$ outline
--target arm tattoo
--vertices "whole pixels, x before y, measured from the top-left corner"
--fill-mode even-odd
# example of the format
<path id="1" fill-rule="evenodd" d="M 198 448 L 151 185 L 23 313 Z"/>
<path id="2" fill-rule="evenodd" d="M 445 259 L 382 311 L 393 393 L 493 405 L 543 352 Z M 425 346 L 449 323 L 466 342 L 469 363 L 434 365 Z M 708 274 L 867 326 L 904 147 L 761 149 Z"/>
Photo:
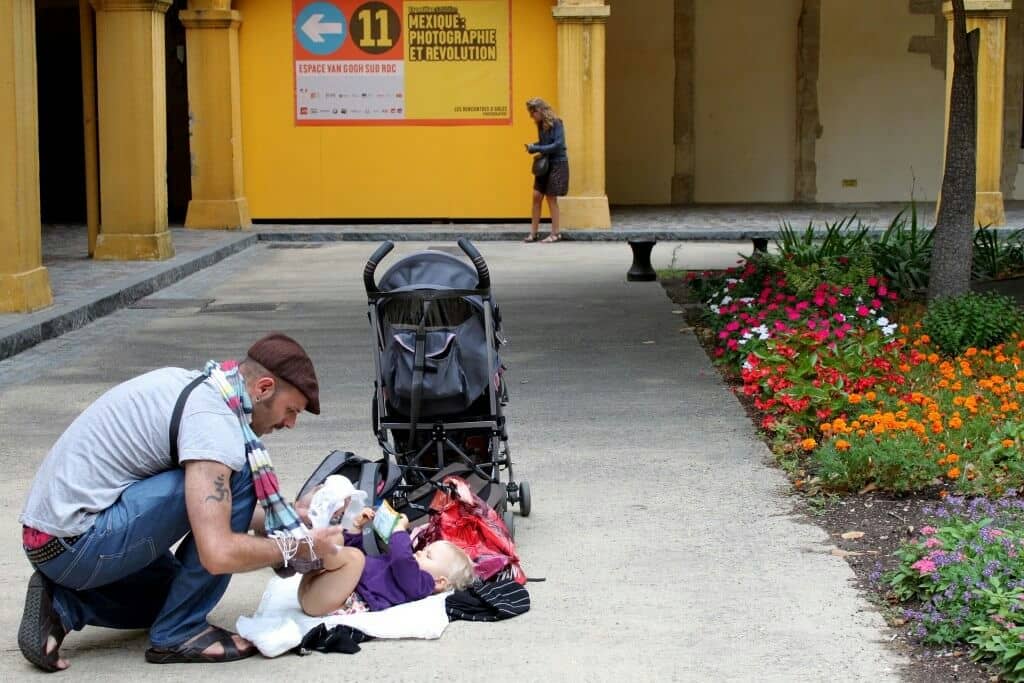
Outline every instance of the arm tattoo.
<path id="1" fill-rule="evenodd" d="M 205 501 L 222 502 L 230 496 L 228 489 L 226 488 L 225 475 L 219 474 L 214 481 L 214 488 L 216 493 L 206 497 Z"/>

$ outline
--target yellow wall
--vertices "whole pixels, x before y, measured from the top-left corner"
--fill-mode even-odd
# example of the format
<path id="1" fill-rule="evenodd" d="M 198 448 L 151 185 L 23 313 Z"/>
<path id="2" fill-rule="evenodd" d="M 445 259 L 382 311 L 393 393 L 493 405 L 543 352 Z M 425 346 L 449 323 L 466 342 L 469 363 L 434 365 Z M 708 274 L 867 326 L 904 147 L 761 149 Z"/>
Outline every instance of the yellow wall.
<path id="1" fill-rule="evenodd" d="M 542 96 L 557 105 L 557 47 L 551 0 L 512 0 L 513 126 L 408 126 L 295 127 L 293 119 L 294 110 L 291 1 L 235 0 L 234 6 L 243 16 L 239 37 L 245 190 L 253 219 L 382 218 L 503 218 L 528 217 L 532 179 L 523 143 L 536 140 L 536 129 L 527 117 L 523 103 L 531 96 Z"/>
<path id="2" fill-rule="evenodd" d="M 784 202 L 794 200 L 796 39 L 801 0 L 696 0 L 695 109 L 696 164 L 695 195 L 696 202 Z"/>
<path id="3" fill-rule="evenodd" d="M 644 2 L 612 2 L 612 15 L 607 28 L 607 193 L 611 204 L 663 204 L 671 202 L 671 181 L 674 169 L 674 0 L 644 0 Z"/>
<path id="4" fill-rule="evenodd" d="M 928 55 L 907 53 L 911 35 L 931 35 L 935 29 L 932 16 L 910 15 L 908 3 L 889 0 L 822 0 L 819 98 L 823 135 L 817 144 L 817 197 L 820 202 L 909 201 L 913 185 L 917 200 L 934 200 L 940 186 L 943 158 L 944 73 L 931 67 Z M 843 188 L 843 179 L 857 180 L 857 188 Z"/>

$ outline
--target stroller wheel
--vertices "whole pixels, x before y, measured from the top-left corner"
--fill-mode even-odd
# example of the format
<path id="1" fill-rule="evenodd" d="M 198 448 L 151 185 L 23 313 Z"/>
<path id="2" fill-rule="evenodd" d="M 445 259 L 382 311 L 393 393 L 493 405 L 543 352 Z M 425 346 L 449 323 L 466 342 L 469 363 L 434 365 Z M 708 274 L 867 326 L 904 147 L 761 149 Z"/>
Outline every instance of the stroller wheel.
<path id="1" fill-rule="evenodd" d="M 514 541 L 515 535 L 515 527 L 513 511 L 507 505 L 502 515 L 503 521 L 508 530 L 509 534 Z"/>
<path id="2" fill-rule="evenodd" d="M 525 481 L 519 482 L 519 502 L 518 500 L 520 515 L 523 517 L 529 517 L 531 510 L 531 492 L 529 482 Z"/>

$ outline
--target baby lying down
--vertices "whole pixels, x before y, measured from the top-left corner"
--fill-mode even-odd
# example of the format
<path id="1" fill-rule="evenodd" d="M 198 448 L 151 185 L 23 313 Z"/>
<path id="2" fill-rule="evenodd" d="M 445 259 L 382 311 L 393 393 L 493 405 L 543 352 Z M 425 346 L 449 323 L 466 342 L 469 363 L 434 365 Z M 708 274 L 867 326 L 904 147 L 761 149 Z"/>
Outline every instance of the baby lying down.
<path id="1" fill-rule="evenodd" d="M 373 520 L 374 511 L 366 507 L 357 517 L 354 524 L 357 533 L 345 533 L 345 547 L 341 547 L 332 555 L 323 557 L 324 571 L 303 576 L 298 591 L 299 604 L 305 613 L 315 618 L 333 614 L 383 610 L 392 606 L 421 599 L 438 592 L 464 589 L 472 583 L 475 576 L 472 562 L 465 552 L 447 541 L 435 541 L 417 553 L 412 552 L 408 518 L 402 515 L 390 537 L 388 554 L 380 556 L 366 556 L 362 549 L 362 527 Z"/>

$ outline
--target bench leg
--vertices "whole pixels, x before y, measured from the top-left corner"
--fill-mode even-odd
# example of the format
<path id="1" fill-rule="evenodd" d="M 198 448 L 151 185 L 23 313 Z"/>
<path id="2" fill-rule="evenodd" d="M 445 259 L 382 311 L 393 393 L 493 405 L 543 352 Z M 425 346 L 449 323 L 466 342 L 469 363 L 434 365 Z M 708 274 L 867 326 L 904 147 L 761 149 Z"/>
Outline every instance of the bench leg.
<path id="1" fill-rule="evenodd" d="M 657 280 L 657 274 L 652 265 L 651 260 L 651 253 L 657 241 L 629 241 L 633 254 L 633 262 L 627 274 L 627 281 L 633 282 L 642 281 L 653 281 Z"/>
<path id="2" fill-rule="evenodd" d="M 768 247 L 768 238 L 752 238 L 754 252 L 758 252 L 767 253 Z"/>

